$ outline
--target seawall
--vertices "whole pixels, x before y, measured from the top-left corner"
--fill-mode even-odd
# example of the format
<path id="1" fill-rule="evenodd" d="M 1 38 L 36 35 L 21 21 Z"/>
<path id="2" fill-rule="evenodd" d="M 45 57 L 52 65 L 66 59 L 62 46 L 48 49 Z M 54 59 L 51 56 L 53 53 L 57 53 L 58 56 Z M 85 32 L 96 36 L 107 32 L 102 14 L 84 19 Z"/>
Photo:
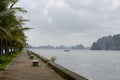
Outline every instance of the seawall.
<path id="1" fill-rule="evenodd" d="M 33 53 L 31 54 L 35 55 L 46 63 L 54 70 L 60 75 L 66 79 L 67 80 L 88 80 L 88 79 L 71 71 L 65 68 L 58 64 L 51 62 L 49 59 L 38 54 L 33 52 L 33 51 L 28 50 L 28 53 Z"/>

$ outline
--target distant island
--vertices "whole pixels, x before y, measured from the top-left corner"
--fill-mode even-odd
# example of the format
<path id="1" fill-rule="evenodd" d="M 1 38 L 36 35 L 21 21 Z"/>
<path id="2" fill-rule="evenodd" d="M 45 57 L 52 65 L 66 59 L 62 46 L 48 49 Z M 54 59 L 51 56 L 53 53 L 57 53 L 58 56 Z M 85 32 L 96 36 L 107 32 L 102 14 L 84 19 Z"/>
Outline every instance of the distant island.
<path id="1" fill-rule="evenodd" d="M 36 46 L 27 45 L 27 48 L 30 48 L 39 49 L 37 48 L 42 49 L 90 49 L 87 47 L 88 48 L 85 47 L 81 44 L 77 45 L 76 45 L 69 47 L 63 45 L 59 46 L 53 46 L 49 45 L 39 46 L 36 47 Z"/>
<path id="2" fill-rule="evenodd" d="M 90 49 L 93 50 L 120 50 L 120 34 L 118 34 L 114 35 L 112 37 L 112 35 L 101 37 L 103 38 L 99 38 L 95 43 L 94 41 Z"/>

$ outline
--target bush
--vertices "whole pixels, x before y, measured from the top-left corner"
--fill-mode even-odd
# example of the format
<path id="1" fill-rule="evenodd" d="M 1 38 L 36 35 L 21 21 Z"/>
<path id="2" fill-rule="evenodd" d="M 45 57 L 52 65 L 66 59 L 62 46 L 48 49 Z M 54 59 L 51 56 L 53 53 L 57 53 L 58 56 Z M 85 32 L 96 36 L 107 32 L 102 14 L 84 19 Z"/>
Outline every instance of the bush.
<path id="1" fill-rule="evenodd" d="M 53 56 L 49 59 L 53 62 L 55 62 L 56 58 L 57 57 Z"/>

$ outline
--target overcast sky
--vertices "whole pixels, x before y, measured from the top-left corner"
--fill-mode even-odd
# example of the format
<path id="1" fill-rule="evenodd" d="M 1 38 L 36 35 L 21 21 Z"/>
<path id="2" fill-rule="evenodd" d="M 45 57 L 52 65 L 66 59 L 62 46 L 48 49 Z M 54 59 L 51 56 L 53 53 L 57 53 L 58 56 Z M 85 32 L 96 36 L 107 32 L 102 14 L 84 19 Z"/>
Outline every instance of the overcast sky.
<path id="1" fill-rule="evenodd" d="M 25 24 L 28 26 L 33 28 L 35 29 L 31 30 L 25 32 L 28 37 L 27 39 L 29 44 L 34 46 L 43 45 L 52 45 L 56 46 L 63 45 L 69 46 L 78 44 L 82 44 L 85 46 L 91 46 L 94 41 L 103 36 L 118 34 L 120 31 L 120 0 L 19 0 L 19 2 L 16 6 L 24 7 L 28 12 L 24 17 L 25 18 L 29 19 L 30 21 Z"/>

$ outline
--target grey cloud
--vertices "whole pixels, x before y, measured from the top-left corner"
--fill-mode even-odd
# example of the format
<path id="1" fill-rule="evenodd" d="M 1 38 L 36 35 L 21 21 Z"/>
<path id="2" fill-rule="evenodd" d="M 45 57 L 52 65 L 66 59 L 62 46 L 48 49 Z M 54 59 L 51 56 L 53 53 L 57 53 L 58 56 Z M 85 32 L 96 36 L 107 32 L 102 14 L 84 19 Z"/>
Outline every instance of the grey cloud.
<path id="1" fill-rule="evenodd" d="M 35 0 L 35 8 L 31 7 L 29 1 L 30 0 L 27 0 L 28 4 L 24 3 L 19 4 L 22 6 L 23 5 L 28 11 L 27 15 L 25 16 L 28 17 L 31 21 L 28 23 L 32 26 L 36 28 L 34 29 L 38 32 L 35 34 L 38 34 L 44 39 L 47 34 L 46 41 L 47 41 L 49 35 L 49 39 L 51 37 L 53 37 L 56 41 L 58 37 L 55 36 L 62 36 L 60 37 L 61 39 L 63 34 L 65 38 L 60 40 L 68 39 L 67 38 L 67 36 L 70 35 L 78 33 L 83 35 L 82 37 L 85 42 L 85 39 L 89 40 L 90 39 L 91 41 L 88 42 L 92 42 L 93 39 L 94 40 L 105 35 L 109 35 L 111 34 L 118 33 L 120 30 L 120 26 L 119 28 L 120 22 L 120 7 L 117 7 L 113 9 L 112 6 L 113 5 L 112 0 L 64 0 L 66 5 L 70 8 L 69 9 L 64 6 L 65 7 L 60 7 L 52 6 L 45 10 L 48 12 L 48 16 L 45 16 L 44 11 L 49 1 L 50 0 Z M 50 17 L 51 21 L 50 23 L 49 19 Z M 44 36 L 43 36 L 40 34 L 44 34 Z M 87 43 L 88 41 L 86 41 L 86 45 Z M 71 36 L 70 38 L 72 38 Z M 43 40 L 42 42 L 44 42 Z M 83 1 L 85 2 L 82 2 Z M 52 42 L 52 39 L 51 40 Z"/>
<path id="2" fill-rule="evenodd" d="M 80 8 L 80 11 L 84 13 L 82 14 L 86 13 L 83 11 L 89 12 L 85 15 L 81 16 L 79 16 L 73 13 L 69 10 L 65 8 L 62 8 L 52 7 L 49 9 L 48 10 L 48 16 L 52 19 L 52 23 L 49 23 L 49 22 L 42 12 L 45 7 L 45 6 L 46 3 L 47 4 L 47 2 L 45 3 L 43 2 L 45 1 L 39 0 L 41 1 L 36 1 L 36 8 L 39 8 L 37 9 L 32 9 L 32 11 L 30 7 L 30 10 L 28 9 L 30 12 L 29 11 L 29 16 L 31 20 L 32 24 L 33 24 L 38 27 L 44 31 L 50 31 L 56 33 L 54 32 L 58 33 L 56 32 L 66 33 L 83 32 L 90 32 L 94 30 L 92 29 L 99 29 L 97 28 L 102 26 L 99 26 L 105 22 L 102 21 L 104 21 L 102 17 L 105 16 L 106 18 L 105 14 L 103 14 L 104 12 L 100 14 L 100 13 L 98 14 L 93 11 L 102 10 L 102 7 L 104 8 L 104 6 L 101 7 L 99 5 L 104 3 L 100 3 L 100 0 L 94 2 L 91 4 L 95 4 L 93 5 L 80 5 L 80 4 L 79 0 L 71 1 L 71 0 L 65 0 L 67 4 L 67 1 L 68 1 L 69 4 L 70 1 L 75 5 L 70 5 L 72 6 L 73 6 L 73 7 L 77 5 L 77 8 Z M 44 5 L 42 5 L 39 3 L 44 3 L 44 4 Z M 88 16 L 89 14 L 90 13 L 91 13 L 90 16 Z M 101 9 L 97 9 L 100 7 Z M 87 15 L 88 17 L 86 17 Z M 96 7 L 97 6 L 99 7 Z M 86 8 L 83 8 L 84 7 Z"/>
<path id="3" fill-rule="evenodd" d="M 107 10 L 111 7 L 112 3 L 112 0 L 73 0 L 75 1 L 71 0 L 64 0 L 66 4 L 67 4 L 72 8 L 75 10 L 83 10 L 84 9 L 94 12 L 92 11 L 96 12 L 100 12 L 106 9 Z"/>
<path id="4" fill-rule="evenodd" d="M 96 18 L 90 18 L 92 17 L 88 18 L 84 17 L 86 16 L 81 16 L 77 15 L 66 9 L 60 8 L 51 8 L 49 11 L 49 16 L 52 20 L 53 22 L 52 23 L 55 27 L 53 28 L 58 28 L 56 29 L 65 31 L 76 32 L 84 32 L 85 30 L 85 32 L 89 30 L 89 31 L 93 29 L 93 28 L 97 28 L 96 22 L 97 24 Z"/>
<path id="5" fill-rule="evenodd" d="M 118 9 L 114 10 L 111 9 L 112 4 L 111 1 L 112 0 L 91 0 L 91 3 L 89 4 L 83 4 L 79 1 L 81 0 L 63 0 L 67 3 L 65 4 L 69 4 L 70 8 L 77 12 L 78 11 L 79 11 L 85 15 L 79 16 L 73 13 L 68 9 L 61 7 L 59 8 L 54 6 L 48 9 L 48 16 L 51 18 L 52 22 L 51 24 L 44 15 L 43 12 L 43 10 L 48 2 L 46 1 L 48 0 L 42 1 L 44 0 L 37 0 L 36 3 L 36 8 L 38 9 L 32 9 L 30 8 L 29 16 L 31 19 L 32 24 L 38 27 L 44 31 L 47 32 L 51 31 L 49 32 L 53 33 L 51 32 L 58 33 L 66 33 L 83 32 L 88 32 L 88 33 L 93 31 L 94 33 L 94 30 L 99 31 L 99 30 L 108 29 L 108 27 L 114 26 L 112 25 L 118 26 L 115 21 L 119 21 L 119 17 L 118 15 L 120 12 Z M 43 4 L 44 2 L 44 6 Z M 87 3 L 87 0 L 86 1 Z"/>
<path id="6" fill-rule="evenodd" d="M 25 0 L 20 0 L 18 4 L 15 6 L 20 6 L 25 8 L 25 9 L 29 12 L 25 14 L 25 17 L 31 20 L 30 21 L 29 23 L 32 25 L 36 25 L 35 26 L 36 28 L 41 22 L 41 20 L 45 20 L 44 13 L 43 14 L 44 8 L 45 8 L 47 3 L 48 3 L 48 0 L 31 0 L 33 1 Z M 33 4 L 34 6 L 35 7 L 32 6 Z M 34 26 L 33 26 L 33 27 L 34 27 Z"/>
<path id="7" fill-rule="evenodd" d="M 87 11 L 94 15 L 95 16 L 89 17 L 88 16 L 86 20 L 90 19 L 94 21 L 94 23 L 97 23 L 96 27 L 99 26 L 99 27 L 103 27 L 104 26 L 105 28 L 105 25 L 102 24 L 111 25 L 115 25 L 115 21 L 120 19 L 119 13 L 120 13 L 119 9 L 120 7 L 113 9 L 112 8 L 113 5 L 112 0 L 90 0 L 92 1 L 91 4 L 85 5 L 80 3 L 80 0 L 74 0 L 76 1 L 69 0 L 65 0 L 66 4 L 68 4 L 71 8 L 75 10 L 79 10 L 80 12 Z M 86 1 L 88 0 L 84 0 Z M 89 16 L 89 13 L 88 14 Z"/>

